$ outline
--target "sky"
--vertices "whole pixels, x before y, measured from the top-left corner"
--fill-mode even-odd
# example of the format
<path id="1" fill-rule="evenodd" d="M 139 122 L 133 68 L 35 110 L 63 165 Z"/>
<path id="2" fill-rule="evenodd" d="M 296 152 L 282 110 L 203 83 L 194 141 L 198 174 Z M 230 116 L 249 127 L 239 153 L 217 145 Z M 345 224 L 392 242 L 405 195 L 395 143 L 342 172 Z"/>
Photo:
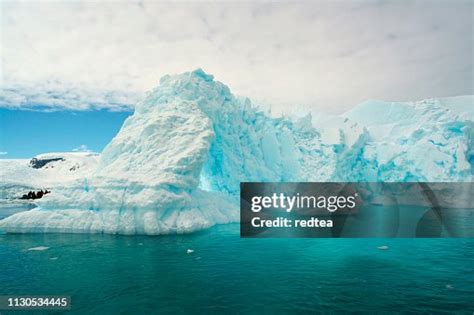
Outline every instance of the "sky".
<path id="1" fill-rule="evenodd" d="M 106 110 L 84 111 L 56 111 L 50 112 L 13 110 L 0 108 L 0 159 L 25 158 L 31 158 L 38 154 L 52 152 L 90 151 L 95 152 L 100 152 L 118 132 L 123 122 L 131 113 L 127 112 L 110 112 Z"/>
<path id="2" fill-rule="evenodd" d="M 148 90 L 157 86 L 162 75 L 179 73 L 201 68 L 229 86 L 234 94 L 250 97 L 255 103 L 271 104 L 273 113 L 299 111 L 341 113 L 368 99 L 399 101 L 458 95 L 474 94 L 473 41 L 473 1 L 448 0 L 328 1 L 319 0 L 282 2 L 247 1 L 233 2 L 82 1 L 2 1 L 0 5 L 1 44 L 0 55 L 0 108 L 46 112 L 63 111 L 106 111 L 112 113 L 131 112 L 135 102 Z M 0 152 L 13 151 L 0 144 Z M 52 123 L 49 128 L 61 128 Z"/>

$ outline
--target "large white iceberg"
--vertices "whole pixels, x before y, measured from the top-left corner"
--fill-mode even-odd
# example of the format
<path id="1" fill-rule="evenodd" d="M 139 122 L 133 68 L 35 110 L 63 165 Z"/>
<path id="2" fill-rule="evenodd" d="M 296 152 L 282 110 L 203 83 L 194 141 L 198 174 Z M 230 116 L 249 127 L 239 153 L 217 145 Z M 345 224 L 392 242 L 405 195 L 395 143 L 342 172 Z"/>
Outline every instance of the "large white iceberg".
<path id="1" fill-rule="evenodd" d="M 0 221 L 0 229 L 9 232 L 80 232 L 142 234 L 186 233 L 218 224 L 238 221 L 239 182 L 247 181 L 473 181 L 474 157 L 473 115 L 471 110 L 474 98 L 470 96 L 439 100 L 429 100 L 416 103 L 390 103 L 375 101 L 367 102 L 338 117 L 320 116 L 315 128 L 310 115 L 299 119 L 272 118 L 253 106 L 248 99 L 235 97 L 225 85 L 199 69 L 193 72 L 161 78 L 159 87 L 148 93 L 144 99 L 136 105 L 134 114 L 126 120 L 120 131 L 101 153 L 98 165 L 77 180 L 55 183 L 53 192 L 42 198 L 35 209 L 15 214 Z M 1 181 L 9 181 L 4 173 Z"/>

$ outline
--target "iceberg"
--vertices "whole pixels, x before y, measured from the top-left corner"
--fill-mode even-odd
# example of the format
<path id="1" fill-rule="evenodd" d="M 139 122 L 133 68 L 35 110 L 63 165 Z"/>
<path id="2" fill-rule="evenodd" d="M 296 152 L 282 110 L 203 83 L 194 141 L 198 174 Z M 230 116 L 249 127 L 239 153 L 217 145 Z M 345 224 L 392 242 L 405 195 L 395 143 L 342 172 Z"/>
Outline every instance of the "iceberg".
<path id="1" fill-rule="evenodd" d="M 364 162 L 357 168 L 358 173 L 357 180 L 382 181 L 419 181 L 432 182 L 473 181 L 474 149 L 474 96 L 465 96 L 438 100 L 433 99 L 416 102 L 397 103 L 393 102 L 369 101 L 361 104 L 342 116 L 362 124 L 367 130 L 372 140 L 366 145 L 360 160 Z"/>
<path id="2" fill-rule="evenodd" d="M 315 126 L 311 115 L 299 118 L 282 117 L 274 118 L 264 113 L 248 99 L 234 96 L 227 86 L 215 80 L 213 76 L 199 69 L 194 71 L 162 78 L 158 87 L 148 93 L 135 107 L 134 114 L 127 119 L 118 133 L 106 147 L 94 163 L 87 163 L 86 171 L 68 181 L 56 181 L 51 193 L 39 200 L 35 209 L 15 214 L 0 221 L 0 230 L 7 232 L 56 232 L 142 234 L 153 235 L 191 232 L 219 224 L 239 221 L 239 196 L 240 182 L 263 181 L 273 182 L 290 181 L 472 181 L 474 172 L 474 128 L 472 109 L 473 96 L 408 103 L 390 103 L 378 101 L 368 101 L 339 116 L 320 116 Z M 14 172 L 2 175 L 2 184 L 7 183 Z M 50 163 L 63 163 L 60 159 Z"/>

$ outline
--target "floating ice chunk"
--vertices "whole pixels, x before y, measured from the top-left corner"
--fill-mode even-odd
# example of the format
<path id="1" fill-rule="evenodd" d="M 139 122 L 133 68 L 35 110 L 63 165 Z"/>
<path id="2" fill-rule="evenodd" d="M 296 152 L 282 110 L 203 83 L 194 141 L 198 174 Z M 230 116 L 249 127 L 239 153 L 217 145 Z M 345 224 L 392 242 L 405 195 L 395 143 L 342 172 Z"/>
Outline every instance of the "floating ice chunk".
<path id="1" fill-rule="evenodd" d="M 450 284 L 446 284 L 446 288 L 449 289 L 453 289 L 454 287 Z"/>
<path id="2" fill-rule="evenodd" d="M 389 248 L 389 246 L 384 245 L 382 246 L 376 247 L 380 250 L 388 250 Z"/>
<path id="3" fill-rule="evenodd" d="M 48 259 L 52 260 L 56 260 L 59 258 L 57 257 L 52 257 Z"/>
<path id="4" fill-rule="evenodd" d="M 33 247 L 26 250 L 28 251 L 44 251 L 49 249 L 49 247 L 43 246 L 39 246 L 37 247 Z"/>
<path id="5" fill-rule="evenodd" d="M 193 249 L 187 249 L 187 254 L 191 254 L 195 251 Z"/>

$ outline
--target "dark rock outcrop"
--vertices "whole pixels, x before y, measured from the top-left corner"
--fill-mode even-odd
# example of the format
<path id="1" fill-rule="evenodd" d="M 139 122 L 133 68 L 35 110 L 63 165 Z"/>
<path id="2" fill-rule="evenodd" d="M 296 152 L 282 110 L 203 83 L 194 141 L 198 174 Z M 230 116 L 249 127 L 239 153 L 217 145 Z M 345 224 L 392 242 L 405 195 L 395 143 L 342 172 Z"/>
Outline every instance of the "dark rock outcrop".
<path id="1" fill-rule="evenodd" d="M 32 168 L 34 168 L 38 169 L 43 167 L 47 164 L 51 162 L 58 161 L 64 161 L 64 158 L 58 158 L 44 159 L 32 158 L 29 163 Z"/>
<path id="2" fill-rule="evenodd" d="M 51 192 L 52 191 L 44 190 L 45 191 L 41 190 L 37 192 L 33 191 L 29 191 L 28 194 L 24 194 L 21 198 L 18 199 L 28 200 L 33 199 L 39 199 L 43 197 L 45 195 Z"/>

